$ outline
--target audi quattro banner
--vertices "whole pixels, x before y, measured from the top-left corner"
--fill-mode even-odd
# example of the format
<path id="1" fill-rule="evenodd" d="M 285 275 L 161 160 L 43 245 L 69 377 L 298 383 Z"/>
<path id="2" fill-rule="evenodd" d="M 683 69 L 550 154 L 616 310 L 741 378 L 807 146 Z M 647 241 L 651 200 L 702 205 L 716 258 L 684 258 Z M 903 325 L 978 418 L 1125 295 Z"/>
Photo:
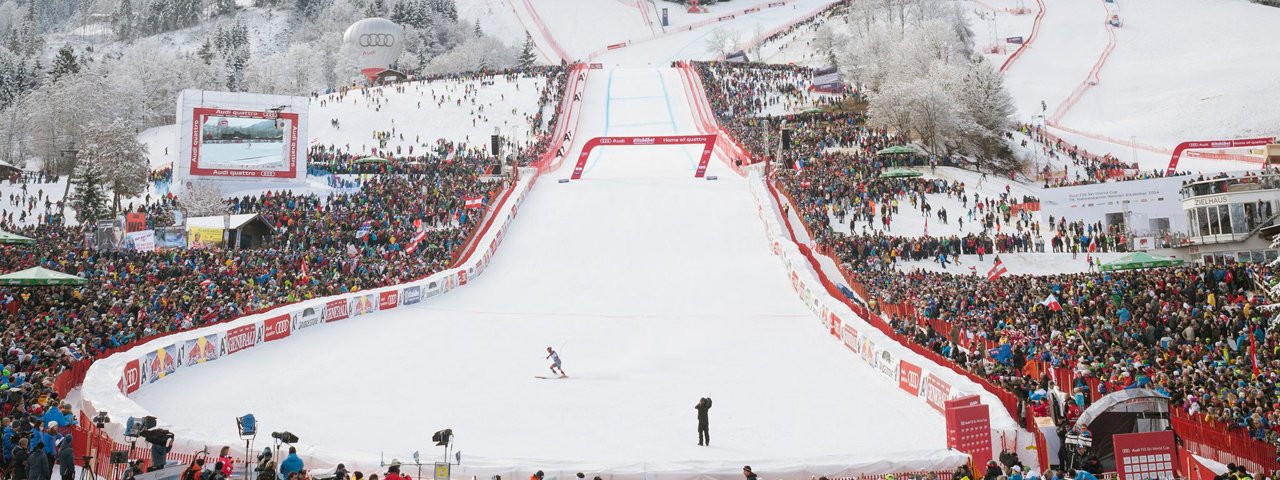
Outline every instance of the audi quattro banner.
<path id="1" fill-rule="evenodd" d="M 919 396 L 922 380 L 922 369 L 910 363 L 905 360 L 901 360 L 898 367 L 899 379 L 899 387 L 914 396 Z"/>
<path id="2" fill-rule="evenodd" d="M 288 337 L 291 333 L 292 317 L 287 314 L 283 314 L 263 321 L 263 331 L 262 338 L 264 342 L 270 342 Z"/>
<path id="3" fill-rule="evenodd" d="M 141 385 L 141 368 L 139 359 L 134 359 L 127 362 L 123 369 L 121 383 L 123 393 L 130 394 L 138 390 Z"/>
<path id="4" fill-rule="evenodd" d="M 194 90 L 180 92 L 177 103 L 177 114 L 180 136 L 178 158 L 175 162 L 174 180 L 180 189 L 194 180 L 247 181 L 294 184 L 305 180 L 310 98 L 288 96 Z"/>
<path id="5" fill-rule="evenodd" d="M 399 290 L 388 290 L 380 293 L 378 297 L 378 310 L 385 310 L 394 308 L 398 306 L 399 298 Z"/>

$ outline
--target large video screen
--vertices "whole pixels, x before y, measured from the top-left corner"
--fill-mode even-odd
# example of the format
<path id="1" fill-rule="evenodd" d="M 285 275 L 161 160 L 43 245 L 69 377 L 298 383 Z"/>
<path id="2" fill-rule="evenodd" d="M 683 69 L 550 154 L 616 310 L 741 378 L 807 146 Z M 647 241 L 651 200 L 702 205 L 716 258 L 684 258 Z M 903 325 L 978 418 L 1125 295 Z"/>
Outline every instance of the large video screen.
<path id="1" fill-rule="evenodd" d="M 175 173 L 183 179 L 200 178 L 218 180 L 299 181 L 305 178 L 306 119 L 308 104 L 306 98 L 254 94 L 189 90 L 183 92 L 179 102 L 179 117 L 182 121 L 180 144 L 183 150 Z"/>

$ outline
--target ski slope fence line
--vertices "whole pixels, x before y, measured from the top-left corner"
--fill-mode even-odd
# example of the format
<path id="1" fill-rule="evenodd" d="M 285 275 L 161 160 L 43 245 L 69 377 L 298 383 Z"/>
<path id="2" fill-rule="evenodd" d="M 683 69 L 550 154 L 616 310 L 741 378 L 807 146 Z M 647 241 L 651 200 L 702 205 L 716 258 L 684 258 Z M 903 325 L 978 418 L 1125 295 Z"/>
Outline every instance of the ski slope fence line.
<path id="1" fill-rule="evenodd" d="M 522 0 L 525 7 L 529 14 L 530 20 L 538 29 L 542 34 L 548 46 L 559 56 L 561 61 L 569 61 L 572 59 L 561 46 L 551 33 L 536 10 L 533 4 L 530 0 Z"/>
<path id="2" fill-rule="evenodd" d="M 1012 64 L 1037 38 L 1041 23 L 1046 11 L 1046 7 L 1042 0 L 1036 0 L 1038 5 L 1038 9 L 1031 32 L 1027 38 L 1002 64 L 999 69 L 1000 74 L 1004 74 Z"/>
<path id="3" fill-rule="evenodd" d="M 1074 106 L 1087 91 L 1100 82 L 1100 71 L 1105 65 L 1116 45 L 1114 27 L 1109 24 L 1104 16 L 1104 27 L 1108 36 L 1107 44 L 1091 68 L 1087 76 L 1073 91 L 1069 97 L 1060 104 L 1046 122 L 1051 124 L 1056 123 Z M 1105 0 L 1099 0 L 1102 4 L 1104 12 L 1109 12 L 1106 7 Z"/>
<path id="4" fill-rule="evenodd" d="M 589 53 L 584 60 L 591 60 L 609 51 L 643 43 L 674 34 L 691 31 L 712 24 L 736 19 L 740 15 L 747 15 L 759 12 L 764 9 L 782 7 L 796 2 L 798 0 L 777 0 L 767 3 L 763 6 L 756 6 L 730 12 L 722 12 L 714 14 L 709 14 L 710 18 L 676 28 L 667 29 L 660 33 L 648 37 L 637 39 L 629 39 L 609 45 Z M 842 0 L 841 4 L 846 3 L 850 0 Z"/>
<path id="5" fill-rule="evenodd" d="M 374 312 L 415 304 L 465 285 L 484 271 L 506 233 L 528 191 L 564 143 L 562 135 L 552 140 L 534 168 L 523 168 L 518 179 L 501 198 L 487 222 L 474 233 L 479 239 L 456 266 L 403 284 L 273 306 L 207 326 L 155 335 L 106 351 L 94 358 L 78 361 L 55 378 L 54 389 L 63 399 L 73 388 L 82 388 L 81 402 L 77 407 L 85 435 L 75 435 L 75 454 L 81 456 L 94 453 L 101 473 L 111 470 L 104 447 L 122 451 L 123 427 L 120 423 L 109 424 L 105 431 L 98 431 L 87 418 L 108 410 L 118 418 L 143 417 L 150 414 L 126 397 L 144 386 L 183 370 L 263 344 L 287 339 L 308 329 Z M 571 92 L 581 84 L 576 74 L 582 72 L 584 65 L 577 65 L 571 70 L 555 131 L 563 133 L 575 119 Z M 191 462 L 195 452 L 207 446 L 196 439 L 181 439 L 169 455 L 170 461 Z M 308 460 L 323 465 L 342 462 L 314 457 Z M 139 458 L 149 458 L 149 452 L 144 448 L 138 451 Z"/>
<path id="6" fill-rule="evenodd" d="M 525 22 L 524 18 L 520 14 L 512 0 L 506 0 L 507 6 L 508 6 L 517 20 L 521 25 L 522 29 L 526 32 L 531 32 L 532 30 Z M 557 62 L 557 59 L 553 58 L 538 42 L 534 42 L 534 47 L 548 62 L 553 64 Z"/>
<path id="7" fill-rule="evenodd" d="M 1137 142 L 1127 139 L 1122 139 L 1100 134 L 1088 132 L 1066 126 L 1058 122 L 1045 122 L 1051 127 L 1058 130 L 1088 138 L 1126 147 L 1136 148 L 1153 153 L 1172 154 L 1174 149 Z M 1234 161 L 1261 164 L 1265 161 L 1261 156 L 1231 153 L 1220 149 L 1216 151 L 1203 151 L 1195 150 L 1182 152 L 1182 155 L 1205 159 Z"/>
<path id="8" fill-rule="evenodd" d="M 721 158 L 736 174 L 745 175 L 744 167 L 755 163 L 753 157 L 746 152 L 728 132 L 720 128 L 713 113 L 701 78 L 697 71 L 687 62 L 679 62 L 678 69 L 687 97 L 690 101 L 692 110 L 700 130 L 705 133 L 716 134 L 717 151 L 721 153 Z"/>
<path id="9" fill-rule="evenodd" d="M 785 266 L 795 291 L 810 310 L 818 317 L 820 326 L 836 341 L 841 342 L 853 355 L 884 375 L 902 390 L 922 401 L 942 414 L 945 400 L 966 395 L 979 395 L 984 403 L 1005 405 L 1006 409 L 991 409 L 991 439 L 994 452 L 1010 451 L 1019 453 L 1022 461 L 1028 465 L 1047 466 L 1042 457 L 1028 452 L 1037 451 L 1035 435 L 1019 426 L 1020 415 L 1014 415 L 1018 400 L 1010 393 L 983 383 L 981 379 L 948 366 L 947 360 L 935 353 L 910 343 L 867 309 L 850 301 L 822 272 L 822 268 L 809 247 L 793 239 L 794 232 L 788 220 L 780 220 L 782 202 L 774 185 L 764 179 L 758 167 L 748 173 L 748 186 L 757 205 L 757 212 L 765 226 L 766 237 Z M 1004 404 L 1013 401 L 1014 409 Z"/>

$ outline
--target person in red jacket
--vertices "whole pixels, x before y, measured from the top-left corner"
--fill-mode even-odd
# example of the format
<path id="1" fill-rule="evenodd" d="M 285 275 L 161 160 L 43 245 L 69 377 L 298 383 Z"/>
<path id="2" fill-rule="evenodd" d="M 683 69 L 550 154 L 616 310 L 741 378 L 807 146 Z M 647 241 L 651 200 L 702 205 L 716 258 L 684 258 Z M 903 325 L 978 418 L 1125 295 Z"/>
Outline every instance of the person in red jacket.
<path id="1" fill-rule="evenodd" d="M 383 476 L 384 480 L 412 480 L 410 476 L 406 475 L 402 475 L 400 471 L 400 463 L 397 461 L 393 461 L 384 477 Z"/>
<path id="2" fill-rule="evenodd" d="M 221 448 L 217 461 L 222 464 L 222 473 L 225 477 L 230 478 L 232 474 L 234 458 L 230 455 L 230 446 L 225 446 Z"/>

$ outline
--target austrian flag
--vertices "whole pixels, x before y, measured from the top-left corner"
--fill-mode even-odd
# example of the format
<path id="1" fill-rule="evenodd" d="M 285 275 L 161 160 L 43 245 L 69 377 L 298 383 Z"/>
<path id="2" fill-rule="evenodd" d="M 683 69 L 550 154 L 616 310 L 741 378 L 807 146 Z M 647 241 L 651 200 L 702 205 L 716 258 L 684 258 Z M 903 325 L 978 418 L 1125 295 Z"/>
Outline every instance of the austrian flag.
<path id="1" fill-rule="evenodd" d="M 991 269 L 987 272 L 988 281 L 993 281 L 1003 275 L 1007 273 L 1007 270 L 1003 264 L 1003 262 L 997 258 L 994 264 Z"/>
<path id="2" fill-rule="evenodd" d="M 478 197 L 468 197 L 464 198 L 464 206 L 469 209 L 474 208 L 479 208 L 483 207 L 483 197 L 476 196 Z"/>
<path id="3" fill-rule="evenodd" d="M 1062 306 L 1053 294 L 1050 295 L 1040 302 L 1040 304 L 1046 307 L 1050 310 L 1056 312 L 1062 310 Z"/>

